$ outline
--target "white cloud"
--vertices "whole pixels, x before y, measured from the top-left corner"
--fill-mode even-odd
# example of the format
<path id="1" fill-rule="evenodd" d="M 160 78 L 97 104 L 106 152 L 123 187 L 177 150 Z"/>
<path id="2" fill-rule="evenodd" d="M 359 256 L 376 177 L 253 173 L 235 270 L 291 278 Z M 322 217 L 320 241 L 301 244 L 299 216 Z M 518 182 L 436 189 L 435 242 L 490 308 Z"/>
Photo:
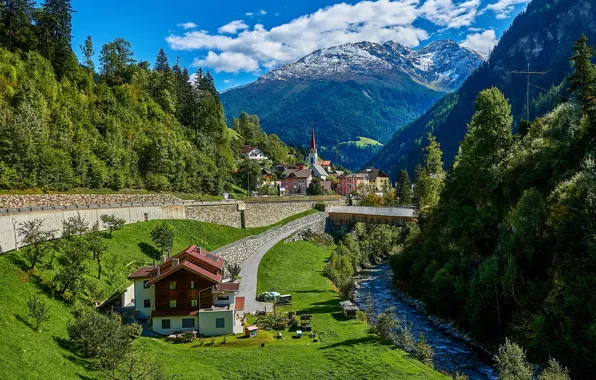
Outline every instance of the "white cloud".
<path id="1" fill-rule="evenodd" d="M 235 21 L 220 28 L 219 34 L 211 34 L 204 31 L 189 31 L 182 34 L 172 34 L 166 39 L 172 49 L 181 50 L 210 50 L 207 58 L 197 61 L 216 70 L 233 72 L 236 66 L 238 71 L 253 71 L 259 68 L 271 69 L 297 60 L 315 50 L 342 44 L 363 41 L 377 42 L 381 43 L 391 40 L 409 47 L 415 47 L 430 37 L 426 31 L 412 24 L 418 19 L 424 18 L 446 29 L 470 26 L 477 15 L 481 0 L 448 0 L 427 0 L 421 5 L 421 0 L 383 0 L 373 1 L 367 0 L 354 4 L 340 3 L 320 9 L 312 14 L 304 15 L 284 24 L 268 29 L 259 23 L 251 28 L 231 28 Z M 235 65 L 231 61 L 234 57 L 243 60 Z"/>
<path id="2" fill-rule="evenodd" d="M 480 33 L 469 34 L 466 38 L 461 44 L 461 45 L 469 48 L 483 53 L 488 54 L 497 43 L 496 34 L 494 30 L 486 30 L 486 32 Z"/>
<path id="3" fill-rule="evenodd" d="M 484 9 L 494 11 L 497 19 L 503 19 L 508 18 L 515 9 L 515 5 L 520 4 L 524 4 L 529 2 L 532 0 L 498 0 L 496 3 L 490 4 Z"/>
<path id="4" fill-rule="evenodd" d="M 205 66 L 214 68 L 216 72 L 227 72 L 234 73 L 242 71 L 247 72 L 256 72 L 259 68 L 259 62 L 255 59 L 241 53 L 225 52 L 218 54 L 212 51 L 210 51 L 205 59 L 195 59 L 191 65 L 195 67 Z"/>
<path id="5" fill-rule="evenodd" d="M 183 23 L 177 24 L 178 27 L 182 27 L 184 29 L 193 29 L 197 27 L 197 25 L 195 23 L 191 22 L 185 22 L 187 23 Z"/>
<path id="6" fill-rule="evenodd" d="M 243 30 L 248 28 L 248 27 L 247 23 L 246 25 L 243 20 L 235 20 L 219 28 L 217 32 L 222 33 L 236 34 L 239 30 Z"/>
<path id="7" fill-rule="evenodd" d="M 268 13 L 264 10 L 260 10 L 259 13 L 261 15 L 265 15 Z"/>
<path id="8" fill-rule="evenodd" d="M 450 28 L 458 28 L 471 25 L 474 21 L 478 13 L 478 9 L 480 5 L 480 0 L 466 0 L 460 3 L 455 4 L 452 0 L 427 0 L 420 8 L 422 15 L 429 20 L 438 25 Z"/>
<path id="9" fill-rule="evenodd" d="M 246 14 L 245 12 L 245 15 L 250 17 L 254 15 L 255 14 L 251 12 L 247 12 Z"/>

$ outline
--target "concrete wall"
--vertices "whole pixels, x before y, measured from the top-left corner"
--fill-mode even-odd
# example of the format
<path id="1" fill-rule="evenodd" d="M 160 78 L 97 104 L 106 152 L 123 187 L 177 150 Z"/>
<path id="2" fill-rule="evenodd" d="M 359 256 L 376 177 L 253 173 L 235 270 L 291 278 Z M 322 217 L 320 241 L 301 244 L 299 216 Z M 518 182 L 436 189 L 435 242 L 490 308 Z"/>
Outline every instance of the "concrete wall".
<path id="1" fill-rule="evenodd" d="M 198 322 L 198 317 L 194 316 L 187 316 L 183 317 L 179 316 L 170 316 L 166 317 L 156 317 L 152 318 L 152 331 L 164 335 L 169 335 L 174 332 L 183 331 L 190 331 L 197 330 Z M 195 320 L 195 328 L 182 328 L 182 319 L 187 319 L 187 318 Z M 167 320 L 170 319 L 170 329 L 162 329 L 162 320 Z"/>
<path id="2" fill-rule="evenodd" d="M 56 237 L 60 237 L 62 230 L 62 221 L 71 217 L 79 215 L 87 221 L 91 227 L 97 220 L 102 226 L 100 218 L 102 214 L 113 214 L 125 220 L 127 224 L 148 220 L 161 219 L 185 219 L 184 205 L 154 206 L 146 205 L 134 207 L 109 207 L 109 205 L 92 205 L 97 208 L 78 208 L 74 206 L 65 209 L 45 210 L 38 207 L 31 208 L 22 212 L 15 211 L 0 214 L 0 244 L 3 252 L 15 249 L 18 246 L 22 246 L 17 230 L 21 222 L 31 221 L 37 218 L 44 220 L 43 228 L 57 231 Z"/>
<path id="3" fill-rule="evenodd" d="M 228 335 L 233 333 L 234 325 L 234 314 L 235 314 L 233 310 L 225 310 L 223 311 L 203 311 L 199 313 L 199 333 L 202 335 L 207 337 L 212 336 Z M 224 320 L 224 328 L 216 328 L 216 319 L 223 318 Z"/>
<path id="4" fill-rule="evenodd" d="M 154 304 L 155 300 L 155 287 L 153 286 L 146 288 L 144 286 L 144 279 L 137 279 L 134 283 L 134 295 L 135 309 L 139 314 L 141 318 L 149 318 L 155 306 Z M 149 308 L 144 308 L 144 299 L 149 299 L 151 303 Z"/>

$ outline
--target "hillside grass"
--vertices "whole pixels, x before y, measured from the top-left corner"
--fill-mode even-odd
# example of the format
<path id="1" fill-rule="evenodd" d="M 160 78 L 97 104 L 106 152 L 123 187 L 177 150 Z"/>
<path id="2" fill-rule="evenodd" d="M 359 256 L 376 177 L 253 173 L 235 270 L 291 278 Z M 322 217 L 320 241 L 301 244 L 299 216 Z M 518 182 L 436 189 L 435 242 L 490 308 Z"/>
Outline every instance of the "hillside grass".
<path id="1" fill-rule="evenodd" d="M 66 327 L 71 316 L 74 306 L 53 298 L 48 294 L 44 293 L 37 277 L 28 273 L 24 268 L 26 264 L 21 251 L 13 251 L 0 255 L 0 321 L 0 379 L 53 379 L 94 378 L 99 375 L 93 370 L 92 363 L 80 358 L 69 350 L 68 338 Z M 163 221 L 157 220 L 126 225 L 121 231 L 115 231 L 112 238 L 106 238 L 108 249 L 105 258 L 115 255 L 121 259 L 119 269 L 122 288 L 127 286 L 128 282 L 124 277 L 137 269 L 139 265 L 151 263 L 151 258 L 145 254 L 154 249 L 149 235 L 152 228 Z M 247 236 L 258 234 L 274 226 L 248 229 L 245 230 L 190 220 L 167 220 L 175 233 L 174 253 L 195 243 L 211 251 Z M 27 300 L 35 294 L 50 305 L 51 320 L 42 326 L 42 332 L 33 331 L 33 322 L 27 317 Z M 304 213 L 293 216 L 275 224 L 280 225 L 317 211 L 310 210 Z M 95 262 L 89 262 L 89 280 L 97 271 Z M 101 283 L 107 286 L 104 274 Z"/>

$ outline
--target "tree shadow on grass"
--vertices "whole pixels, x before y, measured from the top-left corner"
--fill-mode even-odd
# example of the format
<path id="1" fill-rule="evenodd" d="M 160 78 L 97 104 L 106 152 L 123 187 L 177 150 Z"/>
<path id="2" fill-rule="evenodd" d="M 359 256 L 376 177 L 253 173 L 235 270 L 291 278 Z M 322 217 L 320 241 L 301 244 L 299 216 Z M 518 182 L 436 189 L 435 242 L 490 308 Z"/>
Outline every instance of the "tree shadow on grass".
<path id="1" fill-rule="evenodd" d="M 329 300 L 310 304 L 309 307 L 304 308 L 300 310 L 300 314 L 331 314 L 340 311 L 339 301 L 335 299 L 331 299 Z"/>
<path id="2" fill-rule="evenodd" d="M 30 270 L 30 265 L 25 259 L 22 255 L 18 254 L 15 252 L 11 252 L 4 255 L 16 266 L 22 270 L 26 272 Z"/>
<path id="3" fill-rule="evenodd" d="M 160 253 L 155 247 L 151 245 L 144 242 L 141 242 L 137 244 L 138 246 L 145 255 L 152 259 L 159 259 Z"/>
<path id="4" fill-rule="evenodd" d="M 89 371 L 94 371 L 97 369 L 95 364 L 93 360 L 86 358 L 80 356 L 76 351 L 74 344 L 68 339 L 63 338 L 54 336 L 53 339 L 60 347 L 69 352 L 63 354 L 64 357 L 76 365 L 84 368 Z"/>
<path id="5" fill-rule="evenodd" d="M 13 314 L 17 320 L 21 322 L 30 328 L 32 329 L 30 330 L 36 331 L 35 328 L 32 323 L 30 323 L 27 319 L 22 317 L 22 316 L 15 313 L 16 314 Z"/>
<path id="6" fill-rule="evenodd" d="M 320 347 L 320 349 L 325 350 L 340 347 L 353 347 L 359 345 L 372 344 L 370 343 L 380 344 L 384 343 L 376 336 L 370 335 L 365 337 L 345 340 L 327 345 Z"/>

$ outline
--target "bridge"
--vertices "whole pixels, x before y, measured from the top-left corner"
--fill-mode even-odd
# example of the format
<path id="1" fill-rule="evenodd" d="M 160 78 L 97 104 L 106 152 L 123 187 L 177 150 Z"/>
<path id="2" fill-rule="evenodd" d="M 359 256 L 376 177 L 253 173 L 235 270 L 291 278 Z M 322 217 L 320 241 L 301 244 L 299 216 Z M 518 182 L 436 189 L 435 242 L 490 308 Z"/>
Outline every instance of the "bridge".
<path id="1" fill-rule="evenodd" d="M 360 222 L 368 224 L 384 224 L 398 226 L 403 226 L 410 222 L 415 220 L 417 216 L 416 209 L 409 207 L 371 207 L 349 206 L 329 206 L 327 210 L 330 222 L 337 226 L 339 225 L 350 224 Z"/>

